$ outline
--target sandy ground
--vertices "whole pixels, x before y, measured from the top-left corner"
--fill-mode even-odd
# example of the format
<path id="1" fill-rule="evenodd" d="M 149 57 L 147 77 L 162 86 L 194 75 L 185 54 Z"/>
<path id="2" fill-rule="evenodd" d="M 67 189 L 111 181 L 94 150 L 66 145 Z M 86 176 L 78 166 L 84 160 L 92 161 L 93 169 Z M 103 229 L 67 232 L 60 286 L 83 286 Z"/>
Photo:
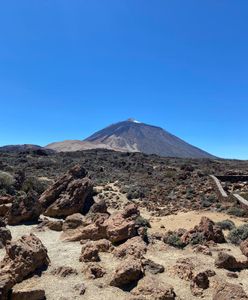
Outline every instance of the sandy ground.
<path id="1" fill-rule="evenodd" d="M 232 220 L 236 226 L 240 226 L 244 223 L 244 219 L 239 218 L 235 217 L 222 213 L 218 212 L 204 211 L 198 211 L 180 212 L 175 215 L 170 215 L 162 217 L 150 217 L 150 214 L 145 209 L 141 209 L 141 215 L 146 218 L 149 219 L 152 227 L 150 230 L 151 233 L 161 230 L 161 226 L 164 226 L 164 231 L 172 230 L 176 230 L 180 228 L 189 229 L 193 228 L 196 225 L 198 225 L 202 217 L 205 216 L 216 222 L 222 221 L 228 219 Z"/>

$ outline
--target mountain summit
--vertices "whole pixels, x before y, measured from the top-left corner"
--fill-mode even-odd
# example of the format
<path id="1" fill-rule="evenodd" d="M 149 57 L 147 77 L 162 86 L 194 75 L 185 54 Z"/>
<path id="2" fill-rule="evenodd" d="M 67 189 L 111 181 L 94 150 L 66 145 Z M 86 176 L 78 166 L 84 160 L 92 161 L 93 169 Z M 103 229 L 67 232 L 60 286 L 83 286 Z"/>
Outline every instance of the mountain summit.
<path id="1" fill-rule="evenodd" d="M 46 147 L 58 151 L 72 151 L 96 148 L 104 148 L 127 152 L 142 152 L 148 154 L 156 154 L 160 156 L 194 158 L 213 158 L 212 155 L 200 149 L 189 144 L 177 137 L 159 127 L 143 123 L 131 118 L 129 119 L 109 126 L 95 133 L 83 141 L 67 141 L 50 144 Z"/>

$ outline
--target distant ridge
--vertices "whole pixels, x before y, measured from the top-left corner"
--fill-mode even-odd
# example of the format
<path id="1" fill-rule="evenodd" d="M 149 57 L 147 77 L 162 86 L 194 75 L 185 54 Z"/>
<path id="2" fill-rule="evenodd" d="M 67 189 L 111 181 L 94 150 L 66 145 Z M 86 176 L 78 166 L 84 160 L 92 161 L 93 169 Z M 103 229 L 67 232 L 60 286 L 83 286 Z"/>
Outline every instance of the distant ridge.
<path id="1" fill-rule="evenodd" d="M 131 118 L 130 119 L 111 125 L 95 133 L 83 141 L 73 140 L 52 143 L 46 146 L 47 149 L 51 149 L 57 151 L 76 151 L 89 149 L 102 148 L 128 152 L 142 152 L 148 154 L 156 154 L 161 156 L 170 157 L 195 158 L 215 158 L 214 156 L 196 147 L 191 145 L 159 127 L 143 123 Z"/>

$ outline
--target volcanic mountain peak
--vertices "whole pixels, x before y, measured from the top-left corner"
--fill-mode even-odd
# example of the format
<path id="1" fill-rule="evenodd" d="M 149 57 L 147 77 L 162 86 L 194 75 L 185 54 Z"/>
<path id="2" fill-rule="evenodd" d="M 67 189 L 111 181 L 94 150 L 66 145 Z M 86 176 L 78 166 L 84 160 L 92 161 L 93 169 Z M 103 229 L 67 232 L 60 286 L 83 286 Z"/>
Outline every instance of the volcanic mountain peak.
<path id="1" fill-rule="evenodd" d="M 155 126 L 142 123 L 132 118 L 111 125 L 99 131 L 82 141 L 68 141 L 53 143 L 47 146 L 48 149 L 52 149 L 58 151 L 75 151 L 98 148 L 112 149 L 113 150 L 127 152 L 142 152 L 148 154 L 156 154 L 161 156 L 174 157 L 197 158 L 215 158 L 212 155 L 200 149 L 189 144 L 168 132 L 160 127 Z"/>

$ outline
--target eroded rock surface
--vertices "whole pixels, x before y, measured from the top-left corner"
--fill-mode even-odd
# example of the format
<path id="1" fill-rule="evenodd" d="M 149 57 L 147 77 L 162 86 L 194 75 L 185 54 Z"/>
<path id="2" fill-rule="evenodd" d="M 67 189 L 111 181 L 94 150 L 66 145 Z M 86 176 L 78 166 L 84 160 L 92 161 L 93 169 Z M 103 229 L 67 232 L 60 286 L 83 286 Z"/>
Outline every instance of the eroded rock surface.
<path id="1" fill-rule="evenodd" d="M 32 234 L 28 236 L 24 236 L 18 240 L 14 242 L 8 242 L 6 246 L 6 254 L 4 258 L 0 264 L 0 299 L 6 299 L 8 292 L 16 283 L 20 282 L 29 275 L 35 271 L 41 268 L 48 266 L 49 260 L 47 250 L 38 237 Z"/>
<path id="2" fill-rule="evenodd" d="M 87 176 L 86 170 L 82 166 L 77 165 L 70 170 L 58 180 L 41 195 L 39 202 L 42 207 L 43 213 L 48 216 L 53 217 L 65 217 L 75 213 L 81 213 L 88 210 L 93 203 L 91 196 L 93 191 L 93 185 L 91 181 Z"/>

